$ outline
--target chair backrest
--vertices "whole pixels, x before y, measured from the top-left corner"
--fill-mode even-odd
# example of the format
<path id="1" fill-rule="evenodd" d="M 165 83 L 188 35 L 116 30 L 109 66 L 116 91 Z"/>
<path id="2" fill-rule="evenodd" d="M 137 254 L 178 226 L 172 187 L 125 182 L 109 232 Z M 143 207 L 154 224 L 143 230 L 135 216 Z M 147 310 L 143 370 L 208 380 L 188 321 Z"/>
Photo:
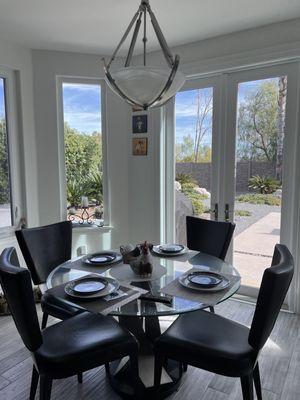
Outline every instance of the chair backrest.
<path id="1" fill-rule="evenodd" d="M 294 263 L 293 258 L 287 247 L 283 245 L 277 244 L 275 248 L 271 267 L 266 269 L 263 276 L 260 288 L 255 311 L 249 335 L 249 344 L 258 351 L 263 347 L 271 333 L 290 285 L 293 276 L 294 268 Z"/>
<path id="2" fill-rule="evenodd" d="M 200 251 L 219 258 L 223 260 L 225 259 L 233 234 L 236 225 L 229 222 L 223 222 L 207 220 L 191 216 L 187 216 L 186 219 L 187 243 L 187 247 L 192 250 Z"/>
<path id="3" fill-rule="evenodd" d="M 45 283 L 50 272 L 60 264 L 70 259 L 71 258 L 72 236 L 72 223 L 68 221 L 61 222 L 41 227 L 24 229 L 16 231 L 16 236 L 24 258 L 28 268 L 30 270 L 33 282 L 37 285 Z"/>
<path id="4" fill-rule="evenodd" d="M 34 299 L 30 274 L 28 270 L 20 267 L 17 255 L 15 249 L 12 247 L 4 250 L 0 257 L 0 282 L 10 310 L 19 333 L 26 347 L 33 352 L 39 348 L 42 343 L 42 337 L 39 324 Z"/>

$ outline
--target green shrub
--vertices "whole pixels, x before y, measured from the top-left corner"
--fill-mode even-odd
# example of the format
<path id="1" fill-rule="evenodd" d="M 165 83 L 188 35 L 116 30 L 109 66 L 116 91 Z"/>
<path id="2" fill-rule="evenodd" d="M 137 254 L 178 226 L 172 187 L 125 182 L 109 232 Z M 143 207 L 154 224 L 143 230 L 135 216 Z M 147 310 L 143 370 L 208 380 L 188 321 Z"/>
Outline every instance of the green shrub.
<path id="1" fill-rule="evenodd" d="M 178 173 L 176 176 L 176 181 L 178 181 L 181 185 L 192 184 L 194 188 L 194 186 L 198 185 L 197 181 L 189 174 L 182 173 Z"/>
<path id="2" fill-rule="evenodd" d="M 199 216 L 204 213 L 205 209 L 205 207 L 203 201 L 203 200 L 208 197 L 200 194 L 195 191 L 195 184 L 191 182 L 187 182 L 182 184 L 182 191 L 191 201 L 193 206 L 194 214 L 195 215 Z"/>
<path id="3" fill-rule="evenodd" d="M 237 196 L 236 199 L 237 202 L 244 202 L 253 204 L 257 204 L 275 206 L 280 206 L 281 204 L 281 199 L 271 194 L 254 194 L 248 193 L 250 194 L 245 194 Z"/>
<path id="4" fill-rule="evenodd" d="M 280 186 L 280 182 L 275 179 L 272 177 L 268 177 L 256 175 L 252 176 L 249 180 L 249 188 L 257 191 L 261 194 L 271 194 L 275 192 Z"/>

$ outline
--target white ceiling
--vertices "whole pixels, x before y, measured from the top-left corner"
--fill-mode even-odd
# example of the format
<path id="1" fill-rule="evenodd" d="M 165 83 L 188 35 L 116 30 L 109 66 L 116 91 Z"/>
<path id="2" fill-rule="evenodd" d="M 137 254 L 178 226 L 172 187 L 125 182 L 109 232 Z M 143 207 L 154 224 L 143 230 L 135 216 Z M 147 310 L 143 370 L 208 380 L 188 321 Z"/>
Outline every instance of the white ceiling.
<path id="1" fill-rule="evenodd" d="M 101 54 L 105 55 L 111 53 L 120 39 L 139 4 L 139 0 L 0 0 L 0 37 L 31 48 L 81 52 Z M 294 18 L 300 17 L 300 0 L 153 0 L 149 1 L 157 17 L 168 42 L 172 46 L 193 42 L 203 39 Z M 152 51 L 158 47 L 151 30 L 149 37 L 149 47 Z"/>

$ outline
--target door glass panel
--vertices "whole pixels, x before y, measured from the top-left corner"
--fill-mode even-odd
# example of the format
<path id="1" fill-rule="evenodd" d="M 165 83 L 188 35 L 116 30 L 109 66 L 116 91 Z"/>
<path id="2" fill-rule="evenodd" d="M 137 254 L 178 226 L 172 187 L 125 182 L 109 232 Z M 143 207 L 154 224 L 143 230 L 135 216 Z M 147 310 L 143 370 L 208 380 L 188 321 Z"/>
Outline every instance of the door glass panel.
<path id="1" fill-rule="evenodd" d="M 265 268 L 270 266 L 274 247 L 280 240 L 281 200 L 283 143 L 285 126 L 285 118 L 287 83 L 287 76 L 239 83 L 238 90 L 237 128 L 235 181 L 236 189 L 234 220 L 236 224 L 234 239 L 234 257 L 233 264 L 239 271 L 242 277 L 242 284 L 249 287 L 256 288 L 260 286 L 262 275 Z"/>
<path id="2" fill-rule="evenodd" d="M 175 220 L 176 242 L 186 244 L 186 225 L 185 221 L 186 215 L 194 215 L 209 219 L 210 215 L 209 211 L 210 207 L 212 152 L 212 133 L 213 111 L 213 88 L 210 87 L 193 90 L 188 90 L 177 93 L 175 104 L 176 131 L 175 146 L 176 179 L 175 186 Z"/>
<path id="3" fill-rule="evenodd" d="M 5 79 L 0 77 L 0 228 L 10 226 L 14 223 L 12 222 L 11 191 L 10 176 L 9 165 L 9 150 L 8 145 L 7 122 L 7 118 L 5 104 Z"/>

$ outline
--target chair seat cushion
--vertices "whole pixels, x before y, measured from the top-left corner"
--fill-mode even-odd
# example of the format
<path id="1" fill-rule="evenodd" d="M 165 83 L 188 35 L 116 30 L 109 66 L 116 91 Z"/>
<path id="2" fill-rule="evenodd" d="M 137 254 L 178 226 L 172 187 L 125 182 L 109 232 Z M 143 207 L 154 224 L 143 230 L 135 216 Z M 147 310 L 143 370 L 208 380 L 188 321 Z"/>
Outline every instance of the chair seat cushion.
<path id="1" fill-rule="evenodd" d="M 85 312 L 57 324 L 51 326 L 43 331 L 43 343 L 36 353 L 36 360 L 37 368 L 41 374 L 44 370 L 54 378 L 60 378 L 70 376 L 82 371 L 88 370 L 105 363 L 137 352 L 138 346 L 136 341 L 132 335 L 121 327 L 113 318 L 89 313 Z"/>
<path id="2" fill-rule="evenodd" d="M 248 342 L 249 330 L 248 328 L 235 322 L 206 311 L 198 311 L 181 315 L 159 339 L 155 342 L 155 351 L 163 354 L 172 359 L 173 358 L 182 362 L 220 374 L 224 374 L 228 376 L 242 376 L 252 369 L 257 354 Z"/>
<path id="3" fill-rule="evenodd" d="M 44 312 L 54 317 L 59 319 L 64 320 L 83 312 L 83 309 L 81 309 L 65 302 L 47 293 L 44 293 L 41 299 L 41 305 L 43 312 Z"/>

